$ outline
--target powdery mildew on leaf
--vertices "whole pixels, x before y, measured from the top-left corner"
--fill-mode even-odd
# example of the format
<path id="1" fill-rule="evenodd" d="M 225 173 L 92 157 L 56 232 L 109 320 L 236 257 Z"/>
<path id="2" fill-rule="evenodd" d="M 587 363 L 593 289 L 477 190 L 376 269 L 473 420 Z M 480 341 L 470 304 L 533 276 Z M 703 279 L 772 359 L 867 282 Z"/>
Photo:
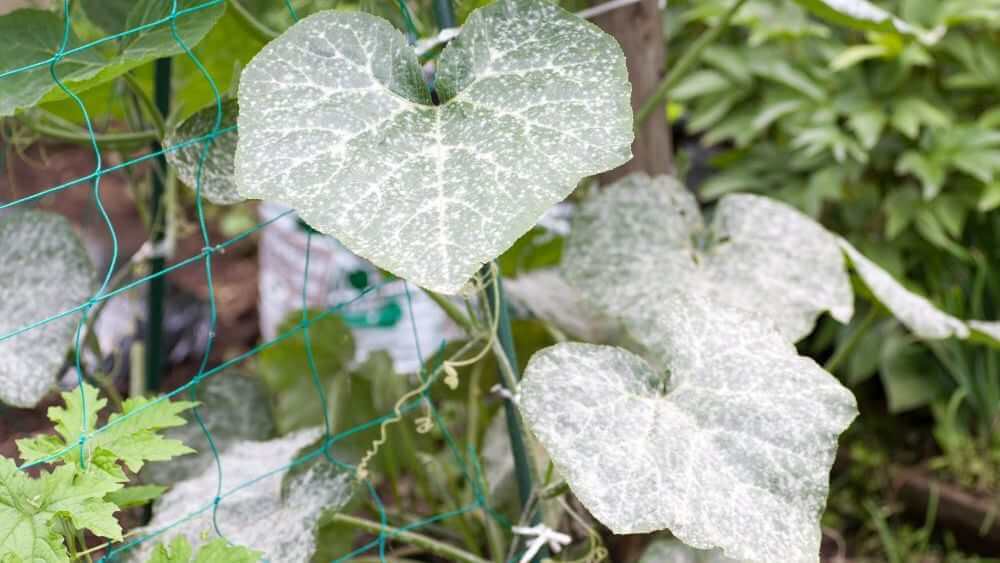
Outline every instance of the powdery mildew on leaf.
<path id="1" fill-rule="evenodd" d="M 528 365 L 519 392 L 519 406 L 529 426 L 545 447 L 575 494 L 597 519 L 617 534 L 644 533 L 666 528 L 685 543 L 700 549 L 720 548 L 726 556 L 759 563 L 818 563 L 821 537 L 819 518 L 826 502 L 829 471 L 836 452 L 838 436 L 856 416 L 854 396 L 810 359 L 797 355 L 793 345 L 775 331 L 768 320 L 694 296 L 674 293 L 656 307 L 630 311 L 629 331 L 645 346 L 659 368 L 624 349 L 575 343 L 559 344 L 536 353 Z"/>
<path id="2" fill-rule="evenodd" d="M 34 211 L 16 213 L 0 221 L 0 337 L 86 302 L 95 290 L 95 271 L 82 245 L 69 222 L 59 215 Z M 0 401 L 16 407 L 33 407 L 52 388 L 67 351 L 71 347 L 80 316 L 75 314 L 34 328 L 0 342 Z"/>
<path id="3" fill-rule="evenodd" d="M 515 309 L 523 309 L 540 319 L 547 321 L 572 335 L 586 341 L 607 341 L 616 327 L 614 323 L 592 309 L 577 289 L 569 285 L 557 269 L 540 269 L 522 273 L 516 277 L 503 280 L 506 293 Z"/>
<path id="4" fill-rule="evenodd" d="M 862 29 L 881 31 L 894 31 L 907 35 L 915 36 L 922 42 L 926 44 L 933 44 L 940 40 L 944 33 L 944 28 L 928 32 L 917 27 L 895 16 L 888 11 L 865 0 L 796 0 L 801 4 L 821 16 L 836 22 Z"/>
<path id="5" fill-rule="evenodd" d="M 647 548 L 638 563 L 741 563 L 740 561 L 723 556 L 716 550 L 707 551 L 694 549 L 676 540 L 654 540 Z"/>
<path id="6" fill-rule="evenodd" d="M 243 72 L 239 92 L 240 110 L 236 171 L 240 193 L 247 197 L 279 202 L 295 208 L 308 224 L 342 241 L 349 249 L 382 267 L 421 286 L 448 294 L 457 293 L 478 267 L 505 251 L 553 205 L 570 194 L 581 178 L 608 170 L 628 160 L 633 136 L 630 91 L 623 54 L 614 39 L 596 27 L 543 0 L 501 0 L 470 15 L 460 36 L 446 48 L 439 59 L 436 86 L 441 105 L 433 106 L 413 50 L 387 21 L 364 13 L 336 11 L 318 13 L 299 22 L 262 50 Z"/>
<path id="7" fill-rule="evenodd" d="M 767 315 L 787 338 L 795 342 L 812 331 L 817 317 L 825 310 L 842 323 L 849 321 L 853 314 L 853 295 L 843 257 L 834 236 L 810 218 L 787 205 L 759 196 L 744 194 L 727 195 L 719 202 L 711 226 L 705 227 L 695 198 L 674 178 L 663 176 L 652 179 L 643 174 L 634 174 L 614 184 L 582 205 L 568 242 L 563 262 L 567 279 L 605 310 L 620 315 L 624 308 L 637 302 L 656 303 L 661 293 L 677 290 L 700 292 L 721 303 Z"/>
<path id="8" fill-rule="evenodd" d="M 222 112 L 218 130 L 232 129 L 213 137 L 206 154 L 204 140 L 193 143 L 189 141 L 212 135 L 216 124 L 217 108 L 215 103 L 197 111 L 169 132 L 164 141 L 164 146 L 168 149 L 182 143 L 188 143 L 178 149 L 165 152 L 168 161 L 177 171 L 179 179 L 194 190 L 198 187 L 198 169 L 204 155 L 200 178 L 201 182 L 201 195 L 210 202 L 221 205 L 229 205 L 245 200 L 237 191 L 234 173 L 234 159 L 238 136 L 235 129 L 238 112 L 237 99 L 224 99 L 221 106 Z"/>
<path id="9" fill-rule="evenodd" d="M 962 321 L 941 311 L 925 298 L 908 290 L 887 272 L 870 260 L 844 239 L 837 240 L 858 275 L 877 300 L 884 306 L 905 326 L 919 338 L 930 339 L 942 339 L 954 337 L 965 339 L 970 335 L 969 327 Z"/>
<path id="10" fill-rule="evenodd" d="M 218 510 L 217 520 L 223 534 L 229 541 L 263 553 L 264 559 L 276 563 L 297 563 L 310 560 L 315 550 L 317 525 L 324 511 L 341 509 L 351 498 L 353 474 L 338 471 L 321 457 L 318 462 L 302 472 L 289 478 L 283 495 L 282 474 L 276 474 L 260 480 L 223 499 Z M 263 442 L 247 441 L 233 445 L 221 455 L 223 474 L 223 491 L 254 480 L 263 474 L 291 462 L 298 453 L 321 435 L 317 430 L 311 429 L 290 434 L 279 439 Z M 217 473 L 214 466 L 196 478 L 178 483 L 154 504 L 154 517 L 146 529 L 151 532 L 176 523 L 200 509 L 216 495 Z M 208 510 L 170 530 L 172 534 L 185 535 L 195 548 L 206 542 L 202 534 L 208 532 L 208 539 L 213 539 L 212 511 Z M 135 561 L 145 561 L 152 550 L 153 542 L 141 543 L 133 556 Z"/>

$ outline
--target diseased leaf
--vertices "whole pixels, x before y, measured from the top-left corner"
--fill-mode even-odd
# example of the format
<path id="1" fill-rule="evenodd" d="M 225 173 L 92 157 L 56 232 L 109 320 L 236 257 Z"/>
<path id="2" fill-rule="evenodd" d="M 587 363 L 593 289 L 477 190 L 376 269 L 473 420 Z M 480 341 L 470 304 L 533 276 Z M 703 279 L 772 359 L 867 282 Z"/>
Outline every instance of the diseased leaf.
<path id="1" fill-rule="evenodd" d="M 711 225 L 706 229 L 694 197 L 677 181 L 665 175 L 654 179 L 642 174 L 634 174 L 621 180 L 584 204 L 579 211 L 564 256 L 566 279 L 607 312 L 617 315 L 636 301 L 653 302 L 660 293 L 678 290 L 701 293 L 727 305 L 767 315 L 792 342 L 800 339 L 812 331 L 816 318 L 825 310 L 842 323 L 849 321 L 853 313 L 853 293 L 836 238 L 814 221 L 791 207 L 766 198 L 747 194 L 726 195 L 718 205 Z"/>
<path id="2" fill-rule="evenodd" d="M 0 219 L 0 295 L 0 338 L 32 324 L 87 302 L 95 288 L 95 272 L 83 246 L 67 220 L 58 215 L 44 212 L 26 211 Z M 80 315 L 74 314 L 30 329 L 0 342 L 0 401 L 17 407 L 33 407 L 52 389 L 67 352 L 72 346 Z"/>
<path id="3" fill-rule="evenodd" d="M 581 178 L 613 168 L 629 159 L 633 136 L 630 91 L 623 54 L 614 39 L 596 27 L 544 0 L 499 0 L 469 16 L 460 36 L 448 45 L 439 58 L 435 85 L 440 105 L 433 105 L 414 52 L 387 21 L 367 14 L 336 11 L 318 13 L 299 22 L 262 50 L 243 73 L 240 85 L 239 142 L 235 161 L 240 194 L 294 207 L 308 224 L 342 241 L 349 249 L 386 269 L 421 286 L 454 295 L 483 263 L 495 258 L 532 227 L 547 209 L 570 194 Z"/>
<path id="4" fill-rule="evenodd" d="M 675 540 L 661 540 L 653 540 L 644 552 L 638 563 L 740 563 L 739 561 L 723 556 L 717 550 L 708 551 L 695 549 Z"/>
<path id="5" fill-rule="evenodd" d="M 200 165 L 200 179 L 201 195 L 210 202 L 221 205 L 229 205 L 245 200 L 237 191 L 234 174 L 234 159 L 237 142 L 236 122 L 238 113 L 237 99 L 224 97 L 216 130 L 217 106 L 212 104 L 198 111 L 172 129 L 164 140 L 167 161 L 177 170 L 179 179 L 194 190 L 198 187 Z M 190 142 L 207 136 L 211 141 L 206 151 L 207 141 Z M 227 132 L 212 136 L 213 131 L 223 131 Z M 182 142 L 182 148 L 169 150 Z"/>
<path id="6" fill-rule="evenodd" d="M 835 23 L 862 30 L 895 32 L 916 37 L 923 43 L 930 45 L 939 41 L 947 30 L 943 27 L 930 31 L 923 30 L 893 15 L 884 9 L 877 6 L 866 0 L 795 0 L 818 16 Z"/>
<path id="7" fill-rule="evenodd" d="M 169 19 L 173 3 L 160 0 L 140 0 L 131 4 L 123 29 L 139 30 L 121 37 L 116 53 L 105 56 L 96 48 L 84 48 L 74 52 L 82 43 L 71 30 L 66 48 L 67 55 L 60 59 L 55 68 L 57 75 L 67 88 L 77 93 L 106 82 L 157 58 L 182 54 L 184 50 L 173 37 L 173 28 L 187 47 L 192 48 L 205 36 L 225 10 L 222 2 L 211 3 L 204 0 L 177 0 L 178 13 L 171 27 Z M 57 53 L 63 39 L 64 23 L 61 15 L 51 11 L 24 9 L 0 17 L 0 37 L 5 37 L 6 47 L 0 56 L 0 74 L 45 61 Z M 48 64 L 41 65 L 0 78 L 4 96 L 0 98 L 0 117 L 7 116 L 40 103 L 65 99 L 67 95 L 52 78 Z M 108 17 L 102 24 L 113 28 L 119 25 L 120 15 L 107 13 Z"/>
<path id="8" fill-rule="evenodd" d="M 904 287 L 888 273 L 866 257 L 844 239 L 838 239 L 840 246 L 860 278 L 877 300 L 905 326 L 918 337 L 926 339 L 941 339 L 955 337 L 963 339 L 969 337 L 969 328 L 962 321 L 943 312 L 925 298 L 914 293 Z"/>
<path id="9" fill-rule="evenodd" d="M 70 558 L 54 520 L 58 516 L 69 518 L 77 529 L 90 531 L 96 535 L 112 540 L 121 540 L 121 529 L 113 514 L 119 507 L 102 499 L 105 495 L 121 488 L 120 484 L 112 482 L 99 473 L 93 471 L 79 472 L 77 467 L 63 465 L 50 473 L 42 472 L 38 478 L 33 478 L 18 469 L 11 460 L 0 457 L 0 539 L 0 561 L 11 555 L 20 557 L 25 561 L 49 563 L 68 563 Z"/>
<path id="10" fill-rule="evenodd" d="M 608 340 L 615 327 L 613 322 L 592 310 L 577 289 L 569 285 L 557 269 L 540 269 L 522 273 L 516 277 L 504 280 L 504 286 L 511 303 L 517 309 L 524 309 L 539 319 L 552 323 L 556 327 L 580 339 L 591 342 Z"/>
<path id="11" fill-rule="evenodd" d="M 1000 347 L 1000 322 L 996 321 L 969 320 L 967 324 L 977 339 L 984 340 L 996 347 Z"/>
<path id="12" fill-rule="evenodd" d="M 798 356 L 794 347 L 767 320 L 692 294 L 670 293 L 660 296 L 655 307 L 637 303 L 625 313 L 629 332 L 645 348 L 653 364 L 621 348 L 572 343 L 560 344 L 539 352 L 530 360 L 518 394 L 521 413 L 581 502 L 600 521 L 617 534 L 644 533 L 666 528 L 686 544 L 701 549 L 720 548 L 726 556 L 754 562 L 818 563 L 821 537 L 819 517 L 826 503 L 829 473 L 837 447 L 837 437 L 857 415 L 854 396 L 809 358 Z"/>
<path id="13" fill-rule="evenodd" d="M 321 516 L 326 512 L 339 510 L 348 502 L 353 491 L 353 474 L 340 471 L 321 457 L 317 462 L 299 473 L 290 475 L 282 495 L 282 470 L 261 480 L 261 475 L 281 468 L 291 462 L 298 452 L 321 436 L 317 429 L 295 432 L 283 438 L 266 442 L 243 442 L 232 445 L 221 457 L 222 466 L 226 468 L 223 493 L 224 497 L 218 506 L 216 518 L 224 537 L 235 544 L 260 552 L 263 558 L 274 563 L 295 563 L 309 561 L 316 547 L 316 531 Z M 153 519 L 147 527 L 146 532 L 158 531 L 166 526 L 196 547 L 204 543 L 203 533 L 208 532 L 214 535 L 212 510 L 191 518 L 206 501 L 216 495 L 218 476 L 214 466 L 200 476 L 177 484 L 155 503 Z M 152 551 L 153 545 L 139 544 L 136 556 L 140 561 Z M 241 485 L 237 491 L 232 488 Z"/>

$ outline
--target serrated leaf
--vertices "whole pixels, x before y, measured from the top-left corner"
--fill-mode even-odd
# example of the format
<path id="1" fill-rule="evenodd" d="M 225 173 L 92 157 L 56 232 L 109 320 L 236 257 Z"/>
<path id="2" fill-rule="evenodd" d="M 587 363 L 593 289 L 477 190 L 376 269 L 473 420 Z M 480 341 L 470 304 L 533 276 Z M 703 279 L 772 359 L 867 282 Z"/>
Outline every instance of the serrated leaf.
<path id="1" fill-rule="evenodd" d="M 182 425 L 186 422 L 179 414 L 193 407 L 194 402 L 161 400 L 155 403 L 143 397 L 128 398 L 124 403 L 122 412 L 113 414 L 108 419 L 109 427 L 101 432 L 94 434 L 99 413 L 103 410 L 107 402 L 94 387 L 83 383 L 83 397 L 79 389 L 61 393 L 65 406 L 49 407 L 47 415 L 55 426 L 56 435 L 18 440 L 17 444 L 22 458 L 29 464 L 68 446 L 77 444 L 81 434 L 88 434 L 85 451 L 89 453 L 89 461 L 104 471 L 106 475 L 116 482 L 123 482 L 128 479 L 117 463 L 124 463 L 132 472 L 138 472 L 146 462 L 167 460 L 194 451 L 179 441 L 163 437 L 157 431 Z M 58 461 L 71 465 L 79 464 L 80 449 L 71 447 Z"/>
<path id="2" fill-rule="evenodd" d="M 66 563 L 70 560 L 55 522 L 57 516 L 69 518 L 77 529 L 90 531 L 98 536 L 112 540 L 120 540 L 122 536 L 120 527 L 114 516 L 119 507 L 103 500 L 104 496 L 120 488 L 120 484 L 108 480 L 98 473 L 90 471 L 78 473 L 77 468 L 70 466 L 60 466 L 50 473 L 42 472 L 36 479 L 21 471 L 10 459 L 0 458 L 0 539 L 0 558 L 12 554 L 33 562 L 54 563 Z"/>
<path id="3" fill-rule="evenodd" d="M 942 38 L 946 30 L 943 26 L 932 31 L 923 30 L 893 15 L 889 12 L 865 0 L 795 0 L 818 16 L 835 23 L 863 30 L 896 32 L 915 37 L 923 43 L 929 45 L 936 43 Z"/>
<path id="4" fill-rule="evenodd" d="M 819 518 L 826 501 L 828 475 L 837 447 L 837 437 L 857 415 L 854 396 L 809 358 L 798 356 L 794 347 L 764 318 L 720 305 L 697 295 L 672 292 L 660 296 L 655 306 L 636 304 L 625 313 L 628 332 L 645 348 L 653 364 L 621 348 L 572 343 L 555 345 L 536 354 L 529 363 L 517 398 L 523 416 L 583 505 L 615 534 L 642 533 L 666 528 L 687 544 L 700 549 L 720 548 L 726 556 L 754 562 L 818 563 L 821 537 Z"/>
<path id="5" fill-rule="evenodd" d="M 460 36 L 447 46 L 438 60 L 435 86 L 441 103 L 433 106 L 415 55 L 399 32 L 384 20 L 363 13 L 325 12 L 305 18 L 263 49 L 244 71 L 240 86 L 239 141 L 236 160 L 237 182 L 243 196 L 282 203 L 296 209 L 305 221 L 381 267 L 428 289 L 456 294 L 474 272 L 508 248 L 554 204 L 568 196 L 581 178 L 613 168 L 629 159 L 633 136 L 629 86 L 623 54 L 614 39 L 594 26 L 543 0 L 501 0 L 470 15 Z"/>
<path id="6" fill-rule="evenodd" d="M 105 56 L 96 48 L 85 48 L 72 53 L 75 48 L 83 45 L 71 30 L 67 45 L 70 54 L 60 59 L 56 66 L 56 73 L 67 88 L 77 93 L 109 81 L 156 58 L 171 56 L 185 52 L 173 36 L 173 28 L 188 48 L 194 47 L 208 32 L 224 11 L 224 3 L 201 0 L 178 0 L 177 7 L 179 14 L 173 21 L 176 25 L 172 27 L 167 19 L 174 4 L 158 0 L 139 0 L 130 6 L 123 29 L 140 29 L 121 38 L 116 52 Z M 45 61 L 57 53 L 63 39 L 64 23 L 62 17 L 51 11 L 24 9 L 0 17 L 0 35 L 7 40 L 7 47 L 0 55 L 0 74 Z M 7 116 L 40 103 L 65 99 L 67 95 L 52 78 L 48 63 L 0 78 L 0 84 L 5 94 L 0 100 L 0 117 Z M 117 27 L 119 15 L 102 23 Z"/>
<path id="7" fill-rule="evenodd" d="M 617 315 L 632 303 L 656 300 L 651 295 L 678 290 L 702 293 L 723 304 L 767 315 L 792 342 L 811 332 L 817 318 L 824 310 L 843 323 L 853 315 L 853 295 L 843 258 L 835 237 L 810 218 L 788 206 L 763 197 L 746 194 L 726 195 L 717 206 L 711 226 L 706 228 L 694 197 L 675 179 L 664 176 L 652 179 L 640 173 L 625 178 L 581 206 L 563 258 L 566 278 L 607 313 Z"/>
<path id="8" fill-rule="evenodd" d="M 260 553 L 238 545 L 232 545 L 226 540 L 220 537 L 204 544 L 195 555 L 190 544 L 185 536 L 176 536 L 168 546 L 163 542 L 156 546 L 148 563 L 255 563 L 261 559 Z"/>
<path id="9" fill-rule="evenodd" d="M 59 215 L 35 211 L 25 211 L 0 219 L 0 305 L 0 337 L 78 306 L 87 301 L 95 289 L 95 271 L 83 246 L 68 221 Z M 0 341 L 0 401 L 17 407 L 33 407 L 52 389 L 67 352 L 72 347 L 80 315 L 69 315 Z"/>
<path id="10" fill-rule="evenodd" d="M 315 428 L 266 442 L 242 442 L 232 445 L 221 457 L 222 466 L 226 468 L 224 498 L 218 506 L 215 518 L 224 536 L 232 542 L 260 552 L 266 560 L 276 563 L 296 563 L 310 560 L 316 545 L 316 532 L 320 518 L 325 513 L 338 510 L 347 504 L 353 491 L 353 474 L 340 471 L 320 456 L 315 464 L 294 475 L 290 475 L 282 495 L 282 470 L 260 480 L 260 475 L 285 467 L 305 447 L 321 436 Z M 213 511 L 206 511 L 192 518 L 192 514 L 209 498 L 216 496 L 218 474 L 213 466 L 197 477 L 177 484 L 155 503 L 153 517 L 145 532 L 155 532 L 169 525 L 172 532 L 182 535 L 194 546 L 199 546 L 204 542 L 202 534 L 213 529 Z M 149 553 L 153 546 L 139 545 L 139 557 Z M 243 486 L 230 494 L 228 489 L 238 485 Z"/>
<path id="11" fill-rule="evenodd" d="M 123 509 L 145 505 L 159 498 L 168 488 L 160 485 L 137 485 L 135 486 L 128 486 L 108 494 L 104 499 Z"/>
<path id="12" fill-rule="evenodd" d="M 215 103 L 196 112 L 173 128 L 165 137 L 166 159 L 177 171 L 179 179 L 193 189 L 198 188 L 200 179 L 200 194 L 210 202 L 221 205 L 231 205 L 245 200 L 237 191 L 234 173 L 234 160 L 238 136 L 235 128 L 238 114 L 238 101 L 234 98 L 223 98 L 220 114 Z M 202 141 L 191 144 L 191 140 L 209 137 L 211 142 Z M 212 137 L 213 131 L 227 131 Z M 181 148 L 170 150 L 173 146 L 184 143 Z"/>
<path id="13" fill-rule="evenodd" d="M 844 239 L 837 239 L 840 245 L 856 273 L 877 300 L 917 337 L 927 339 L 941 339 L 955 337 L 963 339 L 969 337 L 969 328 L 960 320 L 943 312 L 925 298 L 907 289 L 884 270 L 866 257 Z"/>

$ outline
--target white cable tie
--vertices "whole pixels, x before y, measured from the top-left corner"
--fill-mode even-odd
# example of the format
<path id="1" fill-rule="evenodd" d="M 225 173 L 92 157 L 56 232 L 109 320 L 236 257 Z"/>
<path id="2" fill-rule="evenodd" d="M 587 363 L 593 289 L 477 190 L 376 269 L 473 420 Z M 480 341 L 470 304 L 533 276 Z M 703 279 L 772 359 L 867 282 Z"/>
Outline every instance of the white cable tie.
<path id="1" fill-rule="evenodd" d="M 527 537 L 532 537 L 525 552 L 522 556 L 519 563 L 530 563 L 542 548 L 547 545 L 552 553 L 559 553 L 564 546 L 569 546 L 572 542 L 572 538 L 567 534 L 553 530 L 541 523 L 531 527 L 514 526 L 511 531 L 516 535 L 521 535 Z"/>

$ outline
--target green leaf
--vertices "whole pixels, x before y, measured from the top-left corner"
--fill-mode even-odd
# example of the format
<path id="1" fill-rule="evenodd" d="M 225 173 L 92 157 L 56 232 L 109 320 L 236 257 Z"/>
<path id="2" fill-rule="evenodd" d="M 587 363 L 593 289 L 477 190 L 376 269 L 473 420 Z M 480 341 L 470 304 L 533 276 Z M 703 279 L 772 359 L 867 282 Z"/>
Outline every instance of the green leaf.
<path id="1" fill-rule="evenodd" d="M 890 412 L 899 413 L 926 406 L 935 400 L 946 395 L 949 389 L 947 378 L 941 378 L 940 373 L 929 367 L 936 365 L 933 356 L 926 348 L 913 342 L 912 338 L 898 335 L 883 342 L 879 369 L 881 380 L 886 392 Z"/>
<path id="2" fill-rule="evenodd" d="M 116 34 L 128 29 L 128 18 L 131 11 L 136 2 L 135 0 L 77 0 L 90 21 L 109 34 Z"/>
<path id="3" fill-rule="evenodd" d="M 859 141 L 865 149 L 870 150 L 875 146 L 881 137 L 883 131 L 887 120 L 886 116 L 882 110 L 877 108 L 869 108 L 869 109 L 853 113 L 848 116 L 848 125 L 858 138 Z"/>
<path id="4" fill-rule="evenodd" d="M 167 487 L 158 485 L 138 485 L 134 486 L 129 486 L 110 493 L 104 499 L 113 503 L 122 509 L 143 506 L 159 498 L 167 489 Z"/>
<path id="5" fill-rule="evenodd" d="M 733 87 L 732 83 L 722 74 L 718 72 L 710 70 L 701 70 L 693 73 L 683 79 L 671 90 L 670 95 L 673 100 L 684 101 L 710 94 L 721 92 L 729 90 Z"/>
<path id="6" fill-rule="evenodd" d="M 756 75 L 788 87 L 818 102 L 825 100 L 827 96 L 825 89 L 810 77 L 784 60 L 776 59 L 768 59 L 764 60 L 751 60 L 750 65 Z"/>
<path id="7" fill-rule="evenodd" d="M 650 362 L 620 348 L 573 343 L 559 344 L 541 351 L 530 360 L 517 396 L 521 412 L 576 496 L 594 517 L 617 534 L 644 533 L 668 528 L 679 540 L 699 549 L 719 548 L 727 557 L 760 563 L 817 561 L 821 539 L 819 516 L 826 502 L 828 475 L 837 447 L 837 437 L 857 415 L 854 396 L 810 359 L 798 355 L 793 345 L 765 318 L 721 305 L 699 295 L 673 291 L 635 305 L 623 312 L 628 333 L 646 349 Z"/>
<path id="8" fill-rule="evenodd" d="M 885 58 L 892 54 L 884 45 L 871 44 L 860 45 L 852 46 L 845 49 L 830 62 L 831 69 L 839 71 L 849 68 L 865 60 L 876 58 Z"/>
<path id="9" fill-rule="evenodd" d="M 470 15 L 460 36 L 446 47 L 438 60 L 435 86 L 441 105 L 433 105 L 414 52 L 387 21 L 362 13 L 330 11 L 305 18 L 263 49 L 244 71 L 240 87 L 239 141 L 235 166 L 241 194 L 294 207 L 308 224 L 342 241 L 346 247 L 384 269 L 424 287 L 446 294 L 457 293 L 482 264 L 495 258 L 532 227 L 547 209 L 571 193 L 581 178 L 616 167 L 629 159 L 633 136 L 630 91 L 624 57 L 616 41 L 596 27 L 543 0 L 501 0 Z"/>
<path id="10" fill-rule="evenodd" d="M 121 528 L 114 516 L 119 507 L 102 499 L 105 495 L 121 488 L 120 484 L 112 482 L 99 473 L 94 471 L 78 472 L 78 468 L 67 465 L 60 466 L 50 473 L 42 472 L 38 478 L 33 478 L 18 469 L 14 462 L 0 457 L 0 535 L 4 540 L 0 547 L 0 557 L 15 555 L 32 562 L 65 563 L 70 561 L 57 526 L 57 517 L 68 518 L 77 529 L 89 531 L 100 537 L 116 541 L 122 538 Z"/>
<path id="11" fill-rule="evenodd" d="M 896 32 L 915 37 L 923 43 L 931 45 L 939 41 L 946 31 L 944 27 L 929 31 L 923 30 L 894 16 L 889 12 L 865 0 L 795 0 L 818 16 L 838 24 L 863 30 L 876 31 Z"/>
<path id="12" fill-rule="evenodd" d="M 917 151 L 906 151 L 896 163 L 895 170 L 897 174 L 912 174 L 920 180 L 922 185 L 924 198 L 930 200 L 939 194 L 948 176 L 947 170 L 941 163 L 934 160 Z"/>
<path id="13" fill-rule="evenodd" d="M 210 202 L 221 205 L 231 205 L 245 200 L 237 191 L 234 174 L 234 160 L 238 136 L 236 125 L 238 110 L 237 99 L 224 98 L 218 108 L 214 103 L 196 112 L 169 131 L 164 140 L 167 161 L 174 167 L 180 180 L 193 189 L 198 186 L 200 181 L 201 195 Z M 210 140 L 191 143 L 191 140 L 206 137 Z M 179 149 L 168 150 L 181 143 L 187 143 Z M 227 132 L 213 136 L 213 132 L 227 130 Z"/>
<path id="14" fill-rule="evenodd" d="M 95 271 L 85 250 L 69 222 L 61 216 L 45 212 L 25 211 L 0 218 L 0 292 L 0 338 L 32 324 L 84 304 L 95 289 Z M 74 344 L 79 315 L 73 314 L 30 329 L 0 342 L 0 401 L 17 407 L 33 407 L 52 389 L 67 352 Z M 0 100 L 8 99 L 6 93 Z"/>
<path id="15" fill-rule="evenodd" d="M 969 337 L 969 329 L 963 322 L 941 311 L 927 299 L 907 289 L 884 270 L 866 257 L 845 240 L 839 239 L 840 245 L 855 271 L 874 297 L 917 337 L 925 339 L 941 339 L 955 337 L 963 339 Z"/>
<path id="16" fill-rule="evenodd" d="M 200 503 L 217 495 L 218 475 L 214 466 L 194 478 L 176 484 L 155 503 L 153 519 L 143 531 L 150 533 L 167 527 L 197 548 L 204 543 L 203 531 L 213 528 L 213 518 L 217 522 L 224 537 L 234 543 L 265 554 L 270 561 L 309 561 L 316 548 L 316 534 L 322 515 L 345 507 L 354 492 L 354 475 L 338 469 L 321 455 L 312 464 L 300 466 L 301 471 L 290 474 L 283 470 L 301 451 L 321 437 L 318 430 L 312 429 L 291 434 L 280 439 L 264 442 L 245 441 L 233 445 L 221 455 L 221 464 L 226 470 L 224 495 L 216 511 L 205 511 L 192 517 L 192 502 Z M 148 557 L 154 549 L 151 545 L 141 544 L 136 549 L 138 558 Z M 218 559 L 202 558 L 196 562 L 214 563 Z"/>
<path id="17" fill-rule="evenodd" d="M 891 120 L 893 126 L 907 137 L 914 139 L 918 136 L 921 125 L 935 128 L 946 128 L 952 125 L 952 121 L 948 114 L 923 99 L 916 97 L 907 97 L 898 103 L 895 108 Z"/>
<path id="18" fill-rule="evenodd" d="M 578 212 L 564 256 L 566 279 L 607 314 L 616 316 L 636 302 L 655 302 L 659 293 L 683 290 L 703 294 L 726 305 L 764 314 L 793 342 L 812 332 L 817 317 L 825 310 L 844 323 L 853 315 L 853 296 L 843 257 L 834 236 L 804 214 L 776 201 L 748 194 L 727 195 L 717 206 L 711 225 L 706 228 L 694 197 L 677 181 L 665 175 L 654 179 L 636 173 L 610 186 L 601 194 L 588 200 Z"/>
<path id="19" fill-rule="evenodd" d="M 185 536 L 176 536 L 169 545 L 162 543 L 157 544 L 147 563 L 255 563 L 261 560 L 263 554 L 238 545 L 232 545 L 226 540 L 222 538 L 217 538 L 201 546 L 197 554 L 193 554 L 191 545 Z"/>
<path id="20" fill-rule="evenodd" d="M 171 14 L 171 3 L 158 0 L 140 0 L 133 3 L 124 23 L 124 29 L 141 29 L 120 38 L 116 51 L 106 56 L 97 48 L 87 47 L 61 58 L 55 68 L 56 73 L 67 88 L 77 93 L 107 82 L 156 58 L 173 56 L 185 52 L 172 35 L 173 27 L 166 21 L 156 24 Z M 9 42 L 0 59 L 0 74 L 45 61 L 57 53 L 63 38 L 64 24 L 62 18 L 54 12 L 39 10 L 19 10 L 0 17 L 0 35 Z M 0 100 L 0 117 L 7 116 L 40 103 L 64 99 L 69 97 L 52 78 L 48 63 L 1 78 L 5 94 Z M 179 37 L 191 49 L 208 33 L 224 11 L 224 3 L 199 0 L 178 0 L 177 5 L 179 15 L 173 20 Z M 68 36 L 67 51 L 83 46 L 72 30 Z M 120 16 L 108 13 L 107 26 L 118 26 Z"/>
<path id="21" fill-rule="evenodd" d="M 999 207 L 1000 207 L 1000 181 L 988 184 L 980 195 L 976 207 L 981 213 L 987 213 Z"/>
<path id="22" fill-rule="evenodd" d="M 65 407 L 51 406 L 47 413 L 58 435 L 18 440 L 17 444 L 22 458 L 29 463 L 68 446 L 77 444 L 82 433 L 89 434 L 85 449 L 90 455 L 89 461 L 102 468 L 113 481 L 122 482 L 128 480 L 117 463 L 122 461 L 132 472 L 138 472 L 147 461 L 164 461 L 193 451 L 179 441 L 163 437 L 157 431 L 186 424 L 180 413 L 193 407 L 195 402 L 162 400 L 155 402 L 141 397 L 129 398 L 124 402 L 122 412 L 113 414 L 108 419 L 109 428 L 93 435 L 99 412 L 103 410 L 107 401 L 99 396 L 97 389 L 84 382 L 82 398 L 79 389 L 61 393 Z M 59 460 L 69 465 L 79 464 L 80 448 L 70 448 Z"/>

